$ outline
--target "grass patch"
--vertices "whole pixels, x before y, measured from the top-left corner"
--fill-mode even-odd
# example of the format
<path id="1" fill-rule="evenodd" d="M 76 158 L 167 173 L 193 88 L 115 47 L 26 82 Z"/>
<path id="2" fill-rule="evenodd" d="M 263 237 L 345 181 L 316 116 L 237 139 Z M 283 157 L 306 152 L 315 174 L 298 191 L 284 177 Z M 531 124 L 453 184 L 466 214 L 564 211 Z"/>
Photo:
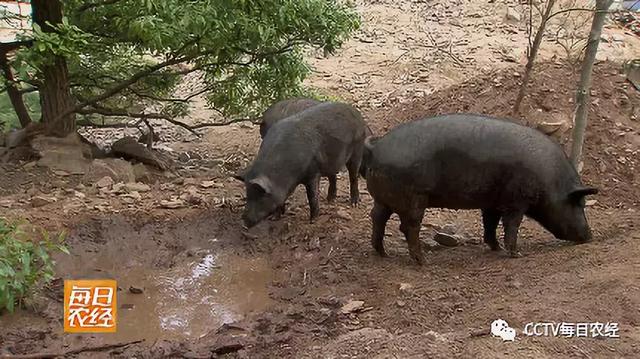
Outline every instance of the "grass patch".
<path id="1" fill-rule="evenodd" d="M 47 231 L 37 229 L 27 223 L 19 222 L 12 222 L 0 217 L 0 312 L 7 310 L 12 313 L 16 307 L 22 307 L 28 299 L 32 298 L 39 288 L 54 279 L 54 262 L 50 256 L 57 252 L 69 253 L 62 243 L 65 237 L 64 232 L 53 238 Z"/>

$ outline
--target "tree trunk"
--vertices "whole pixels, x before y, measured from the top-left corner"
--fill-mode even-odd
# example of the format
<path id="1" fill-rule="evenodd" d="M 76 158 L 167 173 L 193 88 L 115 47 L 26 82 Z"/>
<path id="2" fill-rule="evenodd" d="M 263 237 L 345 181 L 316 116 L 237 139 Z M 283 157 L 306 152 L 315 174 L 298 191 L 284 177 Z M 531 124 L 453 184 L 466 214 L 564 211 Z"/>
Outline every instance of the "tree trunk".
<path id="1" fill-rule="evenodd" d="M 15 86 L 15 81 L 9 62 L 7 53 L 3 51 L 0 51 L 0 67 L 3 73 L 7 83 L 7 93 L 16 113 L 22 128 L 24 128 L 31 123 L 31 118 L 26 107 L 19 89 Z"/>
<path id="2" fill-rule="evenodd" d="M 64 115 L 69 109 L 73 108 L 74 104 L 69 84 L 68 70 L 65 58 L 53 55 L 52 62 L 41 69 L 43 76 L 43 85 L 39 87 L 42 116 L 42 122 L 45 128 L 46 134 L 54 136 L 63 137 L 68 135 L 76 130 L 75 114 Z M 54 25 L 62 23 L 62 5 L 60 0 L 34 0 L 31 2 L 33 13 L 33 22 L 39 25 L 44 32 L 53 32 L 55 31 L 47 22 Z"/>
<path id="3" fill-rule="evenodd" d="M 596 11 L 592 23 L 582 67 L 581 74 L 576 96 L 576 109 L 574 125 L 572 136 L 572 142 L 570 159 L 576 168 L 580 168 L 579 164 L 582 154 L 585 132 L 587 124 L 587 120 L 589 104 L 589 96 L 591 81 L 592 70 L 594 65 L 602 31 L 608 13 L 607 11 L 612 4 L 614 0 L 596 0 Z"/>
<path id="4" fill-rule="evenodd" d="M 529 52 L 522 83 L 514 105 L 513 112 L 515 115 L 519 112 L 522 100 L 523 100 L 537 54 L 543 37 L 547 22 L 551 14 L 551 10 L 555 4 L 555 0 L 549 0 L 546 8 L 543 14 L 540 25 L 535 36 L 533 43 Z"/>

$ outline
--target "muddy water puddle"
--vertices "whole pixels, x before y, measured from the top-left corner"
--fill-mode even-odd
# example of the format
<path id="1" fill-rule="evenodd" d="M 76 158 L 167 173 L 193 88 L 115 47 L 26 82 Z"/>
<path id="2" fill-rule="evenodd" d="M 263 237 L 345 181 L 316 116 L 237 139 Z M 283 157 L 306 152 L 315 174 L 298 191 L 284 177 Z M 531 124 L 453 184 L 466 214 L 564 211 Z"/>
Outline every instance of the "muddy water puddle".
<path id="1" fill-rule="evenodd" d="M 197 338 L 217 329 L 222 325 L 242 319 L 246 314 L 266 310 L 271 303 L 268 293 L 268 286 L 273 279 L 273 273 L 265 258 L 255 257 L 249 258 L 230 253 L 198 249 L 197 254 L 177 260 L 170 268 L 150 268 L 136 261 L 136 255 L 153 258 L 153 253 L 130 253 L 127 248 L 119 248 L 115 242 L 104 246 L 104 250 L 98 250 L 58 261 L 58 273 L 69 279 L 96 278 L 115 278 L 118 283 L 118 304 L 117 333 L 99 335 L 105 342 L 143 339 L 150 341 L 162 339 Z"/>

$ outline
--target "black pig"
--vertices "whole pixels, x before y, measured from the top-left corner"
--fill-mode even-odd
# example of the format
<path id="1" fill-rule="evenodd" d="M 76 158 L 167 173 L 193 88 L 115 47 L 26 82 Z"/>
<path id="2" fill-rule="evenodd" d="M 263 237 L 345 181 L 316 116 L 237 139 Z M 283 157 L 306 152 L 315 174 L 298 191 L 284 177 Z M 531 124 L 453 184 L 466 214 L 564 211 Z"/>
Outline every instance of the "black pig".
<path id="1" fill-rule="evenodd" d="M 368 190 L 374 199 L 374 206 L 370 214 L 373 222 L 372 245 L 380 255 L 386 255 L 383 243 L 386 223 L 392 213 L 397 213 L 401 221 L 400 229 L 408 242 L 410 254 L 420 265 L 423 259 L 418 237 L 425 208 L 482 209 L 485 242 L 492 250 L 500 250 L 496 235 L 497 225 L 501 219 L 505 230 L 504 243 L 510 255 L 519 256 L 516 243 L 518 230 L 524 215 L 534 219 L 558 238 L 581 243 L 590 240 L 591 234 L 585 215 L 585 196 L 598 193 L 597 189 L 583 186 L 577 172 L 568 159 L 560 145 L 536 130 L 504 120 L 473 114 L 451 114 L 416 121 L 400 125 L 381 138 L 366 138 L 364 157 Z"/>
<path id="2" fill-rule="evenodd" d="M 336 197 L 336 174 L 346 165 L 349 174 L 351 203 L 355 205 L 359 201 L 358 180 L 358 173 L 367 132 L 367 127 L 358 111 L 350 105 L 334 102 L 325 102 L 277 122 L 269 129 L 253 162 L 243 173 L 234 177 L 245 182 L 247 202 L 243 216 L 246 227 L 252 227 L 270 215 L 282 210 L 286 199 L 300 183 L 305 185 L 310 208 L 310 219 L 314 219 L 319 215 L 318 192 L 320 176 L 325 176 L 330 178 L 329 201 Z"/>

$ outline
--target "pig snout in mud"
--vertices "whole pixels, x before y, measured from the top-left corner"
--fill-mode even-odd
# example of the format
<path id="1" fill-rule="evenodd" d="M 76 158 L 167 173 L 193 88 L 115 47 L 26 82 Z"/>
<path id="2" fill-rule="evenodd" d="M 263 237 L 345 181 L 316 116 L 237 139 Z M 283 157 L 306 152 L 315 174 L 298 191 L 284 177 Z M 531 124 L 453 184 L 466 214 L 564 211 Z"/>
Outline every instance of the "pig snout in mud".
<path id="1" fill-rule="evenodd" d="M 500 250 L 496 232 L 500 220 L 504 228 L 504 245 L 511 256 L 517 257 L 517 234 L 524 215 L 534 219 L 557 238 L 581 243 L 590 240 L 591 234 L 585 214 L 585 196 L 597 194 L 597 189 L 583 186 L 578 174 L 558 143 L 536 130 L 507 121 L 486 116 L 469 114 L 439 116 L 402 124 L 380 138 L 366 138 L 363 158 L 368 189 L 374 200 L 374 206 L 370 213 L 373 222 L 371 242 L 374 248 L 381 256 L 386 254 L 383 243 L 385 227 L 390 215 L 397 212 L 401 221 L 400 229 L 406 238 L 411 256 L 419 263 L 423 262 L 419 233 L 425 208 L 481 209 L 484 231 L 484 242 L 493 250 Z"/>
<path id="2" fill-rule="evenodd" d="M 256 224 L 273 214 L 283 213 L 286 200 L 299 184 L 305 185 L 310 209 L 310 218 L 312 222 L 319 214 L 319 184 L 321 175 L 329 178 L 329 189 L 327 199 L 331 201 L 337 197 L 337 174 L 345 165 L 349 173 L 350 187 L 350 201 L 353 206 L 359 202 L 358 178 L 362 157 L 365 136 L 369 133 L 360 113 L 350 105 L 334 102 L 324 102 L 273 124 L 267 133 L 254 160 L 249 167 L 235 177 L 245 184 L 247 202 L 243 216 L 243 220 L 248 227 Z"/>

